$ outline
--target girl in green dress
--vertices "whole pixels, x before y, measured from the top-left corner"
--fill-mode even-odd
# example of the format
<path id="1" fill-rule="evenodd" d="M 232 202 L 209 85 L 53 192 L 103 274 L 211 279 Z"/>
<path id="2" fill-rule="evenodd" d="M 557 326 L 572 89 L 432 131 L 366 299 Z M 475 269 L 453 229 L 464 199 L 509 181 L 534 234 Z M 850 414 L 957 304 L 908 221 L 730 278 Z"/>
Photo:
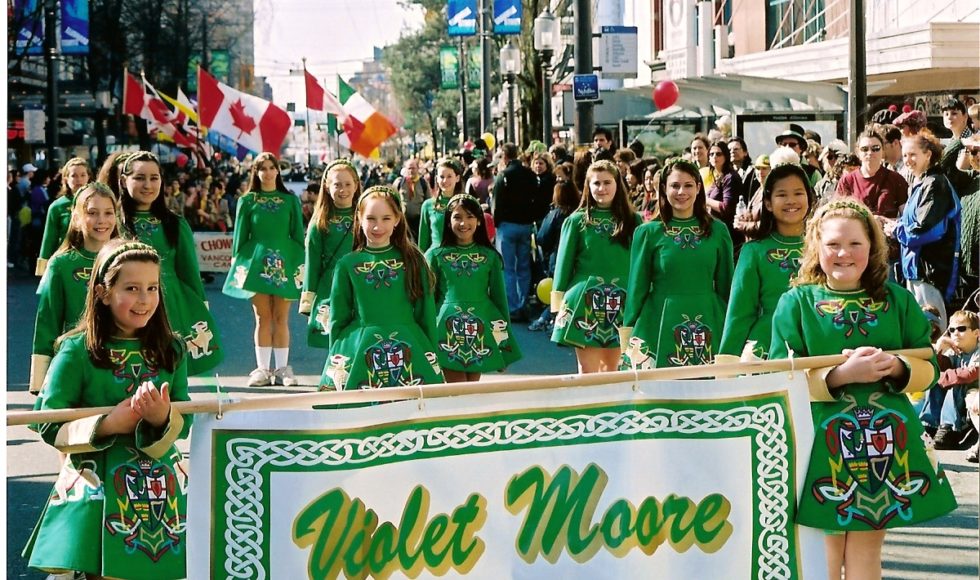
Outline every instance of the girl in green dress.
<path id="1" fill-rule="evenodd" d="M 589 193 L 582 196 L 579 208 L 566 219 L 562 226 L 551 296 L 551 309 L 557 313 L 552 339 L 556 343 L 575 347 L 580 374 L 616 370 L 620 354 L 619 333 L 627 300 L 626 286 L 630 267 L 630 247 L 634 232 L 642 220 L 634 211 L 622 176 L 614 162 L 604 160 L 593 163 L 586 172 L 586 185 Z"/>
<path id="2" fill-rule="evenodd" d="M 54 352 L 55 342 L 58 336 L 75 326 L 83 312 L 93 264 L 97 253 L 110 239 L 119 237 L 118 218 L 119 207 L 116 197 L 108 187 L 96 182 L 81 187 L 77 192 L 69 219 L 68 229 L 60 248 L 51 258 L 37 290 L 38 303 L 32 352 L 29 390 L 33 393 L 38 393 Z"/>
<path id="3" fill-rule="evenodd" d="M 119 158 L 118 168 L 124 233 L 153 247 L 160 256 L 162 289 L 171 326 L 184 341 L 188 355 L 188 374 L 195 375 L 206 372 L 220 364 L 224 357 L 217 326 L 209 310 L 197 262 L 195 242 L 190 228 L 184 218 L 169 211 L 161 192 L 162 179 L 159 159 L 148 151 L 139 151 Z"/>
<path id="4" fill-rule="evenodd" d="M 630 369 L 711 364 L 718 349 L 724 324 L 724 315 L 733 276 L 732 242 L 726 227 L 708 215 L 700 172 L 692 162 L 674 158 L 665 165 L 659 187 L 659 218 L 637 228 L 632 246 L 628 295 L 621 342 L 624 352 L 622 369 Z"/>
<path id="5" fill-rule="evenodd" d="M 436 352 L 435 307 L 433 297 L 433 277 L 423 256 L 409 239 L 408 228 L 397 191 L 387 186 L 376 186 L 368 189 L 360 199 L 355 214 L 354 251 L 341 259 L 336 266 L 331 294 L 330 345 L 329 353 L 320 381 L 320 389 L 350 389 L 418 385 L 444 382 Z"/>
<path id="6" fill-rule="evenodd" d="M 827 530 L 826 543 L 830 578 L 840 579 L 842 566 L 846 578 L 881 578 L 881 551 L 886 529 L 914 525 L 948 513 L 957 507 L 950 483 L 922 441 L 923 429 L 906 395 L 928 389 L 938 377 L 936 357 L 925 360 L 893 356 L 887 350 L 930 347 L 930 325 L 911 293 L 888 279 L 888 247 L 877 219 L 858 201 L 839 198 L 820 208 L 808 226 L 803 259 L 792 289 L 779 300 L 773 320 L 771 359 L 843 354 L 847 360 L 839 366 L 807 369 L 815 436 L 803 488 L 799 492 L 796 520 L 801 525 Z"/>
<path id="7" fill-rule="evenodd" d="M 329 348 L 328 334 L 330 313 L 329 300 L 334 270 L 339 259 L 352 251 L 353 237 L 353 218 L 354 208 L 361 194 L 361 184 L 356 168 L 346 159 L 338 159 L 328 165 L 324 173 L 318 198 L 306 235 L 306 251 L 303 287 L 299 305 L 299 313 L 309 316 L 307 340 L 309 345 L 316 348 Z"/>
<path id="8" fill-rule="evenodd" d="M 502 259 L 489 240 L 484 213 L 477 198 L 461 193 L 451 198 L 446 209 L 440 247 L 431 248 L 425 256 L 436 278 L 435 303 L 438 310 L 436 330 L 439 363 L 448 382 L 479 381 L 482 372 L 502 371 L 522 356 L 512 334 L 503 276 Z"/>
<path id="9" fill-rule="evenodd" d="M 436 183 L 438 190 L 437 195 L 426 200 L 422 203 L 418 247 L 424 254 L 431 248 L 441 245 L 444 228 L 445 211 L 450 198 L 463 192 L 462 176 L 464 172 L 464 167 L 457 159 L 445 158 L 438 162 L 436 169 Z"/>
<path id="10" fill-rule="evenodd" d="M 111 406 L 110 413 L 59 423 L 35 424 L 31 426 L 48 443 L 67 456 L 24 553 L 31 567 L 52 574 L 81 571 L 90 579 L 109 578 L 160 580 L 186 577 L 187 485 L 186 465 L 175 441 L 188 435 L 191 421 L 172 408 L 171 401 L 188 401 L 185 347 L 170 329 L 161 293 L 161 259 L 153 248 L 139 242 L 118 239 L 107 242 L 95 260 L 83 316 L 77 328 L 62 337 L 34 410 L 46 410 Z"/>
<path id="11" fill-rule="evenodd" d="M 803 252 L 803 235 L 806 220 L 814 204 L 815 194 L 803 169 L 799 165 L 787 164 L 774 169 L 764 184 L 759 229 L 751 233 L 752 240 L 743 246 L 737 264 L 719 352 L 715 359 L 715 363 L 736 362 L 743 356 L 748 360 L 768 357 L 773 314 L 776 304 L 798 271 Z"/>
<path id="12" fill-rule="evenodd" d="M 234 232 L 231 267 L 223 288 L 226 295 L 251 301 L 256 323 L 254 339 L 257 368 L 249 374 L 248 386 L 266 386 L 277 382 L 284 386 L 294 386 L 298 383 L 288 362 L 290 337 L 288 322 L 290 309 L 289 301 L 299 299 L 304 275 L 304 228 L 301 203 L 297 196 L 288 191 L 282 180 L 278 161 L 272 153 L 265 152 L 258 155 L 252 165 L 249 192 L 238 201 Z M 277 365 L 274 371 L 271 362 L 274 353 Z"/>
<path id="13" fill-rule="evenodd" d="M 51 204 L 48 209 L 35 275 L 43 276 L 48 261 L 60 247 L 68 231 L 75 196 L 80 190 L 84 186 L 92 180 L 92 173 L 87 161 L 81 158 L 76 157 L 69 160 L 61 170 L 62 186 L 57 198 Z"/>

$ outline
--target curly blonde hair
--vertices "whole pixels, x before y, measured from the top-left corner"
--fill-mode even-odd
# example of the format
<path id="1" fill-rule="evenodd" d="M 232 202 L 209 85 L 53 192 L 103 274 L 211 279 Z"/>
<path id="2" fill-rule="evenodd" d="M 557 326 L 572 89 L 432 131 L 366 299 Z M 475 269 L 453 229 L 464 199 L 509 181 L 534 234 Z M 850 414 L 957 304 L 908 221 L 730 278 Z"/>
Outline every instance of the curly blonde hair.
<path id="1" fill-rule="evenodd" d="M 792 282 L 793 287 L 811 284 L 827 285 L 827 276 L 820 266 L 821 238 L 821 230 L 824 223 L 831 219 L 839 218 L 855 220 L 862 224 L 870 243 L 869 257 L 867 266 L 861 277 L 861 287 L 873 300 L 882 300 L 886 296 L 885 285 L 888 278 L 888 246 L 882 229 L 877 220 L 866 206 L 851 198 L 837 197 L 818 209 L 808 224 L 805 238 L 804 253 L 798 275 Z"/>

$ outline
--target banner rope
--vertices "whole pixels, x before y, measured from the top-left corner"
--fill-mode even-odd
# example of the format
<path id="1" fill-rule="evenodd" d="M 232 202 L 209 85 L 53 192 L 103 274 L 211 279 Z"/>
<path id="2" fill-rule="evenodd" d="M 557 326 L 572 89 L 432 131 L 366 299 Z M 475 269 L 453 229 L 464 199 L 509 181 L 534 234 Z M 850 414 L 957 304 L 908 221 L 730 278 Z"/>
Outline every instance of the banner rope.
<path id="1" fill-rule="evenodd" d="M 171 407 L 182 414 L 289 409 L 308 409 L 315 405 L 331 405 L 386 402 L 419 399 L 421 405 L 423 394 L 429 398 L 522 391 L 557 388 L 594 386 L 620 382 L 647 380 L 677 380 L 801 370 L 835 366 L 843 363 L 847 358 L 842 354 L 810 357 L 742 362 L 708 365 L 597 373 L 582 375 L 547 375 L 508 380 L 462 383 L 447 383 L 371 389 L 360 389 L 277 395 L 263 395 L 246 398 L 233 398 L 221 393 L 216 397 L 174 402 Z M 63 422 L 110 413 L 113 406 L 50 410 L 6 412 L 7 426 Z M 928 360 L 935 355 L 930 347 L 923 348 L 886 351 L 891 355 Z"/>

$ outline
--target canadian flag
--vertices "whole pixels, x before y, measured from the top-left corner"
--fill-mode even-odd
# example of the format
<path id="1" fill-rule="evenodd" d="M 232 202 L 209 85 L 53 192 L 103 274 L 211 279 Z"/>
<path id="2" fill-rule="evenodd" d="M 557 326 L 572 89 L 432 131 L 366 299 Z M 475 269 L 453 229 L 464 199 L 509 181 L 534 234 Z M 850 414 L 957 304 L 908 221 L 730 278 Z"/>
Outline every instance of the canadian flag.
<path id="1" fill-rule="evenodd" d="M 198 87 L 198 104 L 199 124 L 235 140 L 239 145 L 256 152 L 270 152 L 278 154 L 292 123 L 286 111 L 263 99 L 237 90 L 219 81 L 199 66 Z"/>

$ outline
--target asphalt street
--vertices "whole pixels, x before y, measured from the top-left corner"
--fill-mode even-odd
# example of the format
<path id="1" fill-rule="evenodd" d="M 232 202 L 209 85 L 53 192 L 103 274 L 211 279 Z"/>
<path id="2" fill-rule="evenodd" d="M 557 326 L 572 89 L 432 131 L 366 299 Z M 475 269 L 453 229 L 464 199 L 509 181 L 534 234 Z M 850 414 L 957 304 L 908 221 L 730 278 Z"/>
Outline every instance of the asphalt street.
<path id="1" fill-rule="evenodd" d="M 977 466 L 966 462 L 964 451 L 942 451 L 939 455 L 956 492 L 959 506 L 955 512 L 928 524 L 889 532 L 885 547 L 885 578 L 893 580 L 975 580 L 978 576 L 978 491 L 980 487 Z M 43 579 L 45 575 L 28 569 L 20 554 L 55 479 L 58 461 L 56 452 L 25 427 L 9 427 L 7 431 L 7 578 Z M 195 378 L 191 381 L 192 397 L 214 392 L 213 384 L 218 381 L 224 390 L 237 396 L 261 393 L 309 392 L 313 387 L 247 389 L 244 378 L 255 366 L 252 336 L 254 325 L 250 308 L 246 302 L 221 295 L 222 277 L 217 276 L 205 287 L 228 355 L 213 377 Z M 34 398 L 27 390 L 31 344 L 36 306 L 36 279 L 22 272 L 8 272 L 7 303 L 8 328 L 7 347 L 7 410 L 12 411 L 31 409 Z M 526 324 L 517 324 L 515 331 L 525 357 L 510 368 L 504 376 L 571 373 L 576 371 L 574 356 L 570 349 L 558 348 L 548 341 L 549 334 L 528 332 Z M 293 313 L 290 324 L 294 346 L 290 353 L 290 361 L 303 385 L 314 385 L 323 365 L 326 352 L 305 347 L 305 317 Z"/>

